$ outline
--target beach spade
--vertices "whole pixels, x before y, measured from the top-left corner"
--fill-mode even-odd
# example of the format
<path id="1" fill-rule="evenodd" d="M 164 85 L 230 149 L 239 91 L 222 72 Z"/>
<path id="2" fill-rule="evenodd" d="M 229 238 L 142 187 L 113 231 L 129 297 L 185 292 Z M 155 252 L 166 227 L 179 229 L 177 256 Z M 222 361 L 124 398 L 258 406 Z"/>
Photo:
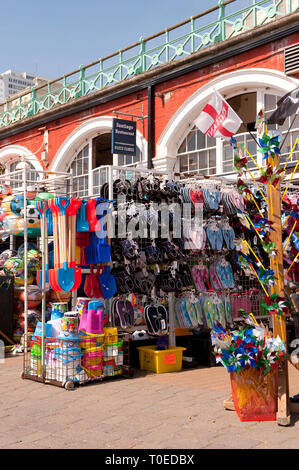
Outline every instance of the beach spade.
<path id="1" fill-rule="evenodd" d="M 67 249 L 66 220 L 66 211 L 69 206 L 70 202 L 69 198 L 63 197 L 57 197 L 56 200 L 56 206 L 59 211 L 59 227 L 60 249 L 60 261 L 61 267 L 57 269 L 57 283 L 61 290 L 68 292 L 74 287 L 75 281 L 75 269 L 68 266 L 67 255 Z"/>
<path id="2" fill-rule="evenodd" d="M 54 247 L 54 268 L 49 270 L 49 281 L 52 289 L 57 292 L 61 292 L 60 287 L 57 282 L 57 271 L 60 266 L 59 246 L 58 227 L 58 209 L 56 206 L 56 199 L 52 199 L 48 201 L 48 205 L 52 213 L 53 219 L 53 225 Z"/>
<path id="3" fill-rule="evenodd" d="M 67 209 L 66 208 L 66 213 L 68 220 L 68 267 L 74 269 L 74 273 L 75 279 L 74 284 L 71 290 L 74 291 L 78 289 L 81 283 L 81 279 L 82 277 L 81 272 L 81 268 L 77 267 L 75 258 L 76 240 L 76 223 L 77 211 L 80 207 L 81 203 L 81 200 L 76 198 L 71 198 L 70 203 Z"/>
<path id="4" fill-rule="evenodd" d="M 43 218 L 46 217 L 46 212 L 48 208 L 48 202 L 40 200 L 35 202 L 35 205 L 42 218 L 41 223 L 41 229 L 42 247 L 43 245 L 43 240 L 45 240 L 45 260 L 46 264 L 45 269 L 45 291 L 48 292 L 51 287 L 49 281 L 49 275 L 48 252 L 48 241 L 47 226 L 47 222 L 45 225 L 45 232 L 43 229 L 44 224 L 43 223 Z M 38 270 L 36 274 L 37 284 L 41 291 L 43 288 L 43 270 Z"/>

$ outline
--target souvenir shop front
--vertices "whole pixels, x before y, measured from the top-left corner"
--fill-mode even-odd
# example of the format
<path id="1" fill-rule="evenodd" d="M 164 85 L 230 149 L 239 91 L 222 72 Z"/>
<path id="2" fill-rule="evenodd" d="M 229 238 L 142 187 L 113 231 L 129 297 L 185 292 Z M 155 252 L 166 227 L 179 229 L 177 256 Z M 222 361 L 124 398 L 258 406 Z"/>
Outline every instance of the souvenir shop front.
<path id="1" fill-rule="evenodd" d="M 211 342 L 211 331 L 217 323 L 224 329 L 243 324 L 245 313 L 272 327 L 272 319 L 265 298 L 265 279 L 270 287 L 273 277 L 269 271 L 269 252 L 264 250 L 261 235 L 270 229 L 256 212 L 266 206 L 262 193 L 252 186 L 253 198 L 240 190 L 240 185 L 227 179 L 190 177 L 186 179 L 152 170 L 108 166 L 101 169 L 108 177 L 97 195 L 81 198 L 72 196 L 73 178 L 71 173 L 41 174 L 31 181 L 26 169 L 3 175 L 1 189 L 1 228 L 3 238 L 14 235 L 18 250 L 5 249 L 0 255 L 3 278 L 13 290 L 12 334 L 0 328 L 6 343 L 20 343 L 19 350 L 24 351 L 24 378 L 72 388 L 76 385 L 115 376 L 133 377 L 136 369 L 159 373 L 177 371 L 185 367 L 214 366 L 216 362 Z M 297 211 L 297 190 L 294 186 L 292 197 L 284 197 L 283 206 L 286 212 L 285 236 L 293 235 L 289 248 L 294 251 L 297 241 L 288 210 Z M 288 259 L 288 281 L 296 281 L 296 264 L 291 264 L 291 253 Z M 21 173 L 28 186 L 13 186 Z M 3 281 L 2 292 L 9 288 Z"/>

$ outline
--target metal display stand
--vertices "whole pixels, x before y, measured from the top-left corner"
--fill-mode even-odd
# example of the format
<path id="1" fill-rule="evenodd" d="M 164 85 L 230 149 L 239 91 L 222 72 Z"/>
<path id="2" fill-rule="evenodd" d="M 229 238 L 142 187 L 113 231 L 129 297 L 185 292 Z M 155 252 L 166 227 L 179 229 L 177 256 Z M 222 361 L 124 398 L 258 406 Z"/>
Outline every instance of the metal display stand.
<path id="1" fill-rule="evenodd" d="M 47 188 L 55 194 L 56 193 L 60 194 L 60 190 L 62 186 L 58 187 L 56 181 L 67 178 L 71 180 L 72 176 L 70 173 L 35 170 L 33 169 L 27 170 L 25 162 L 24 169 L 4 174 L 0 176 L 0 182 L 6 185 L 13 183 L 17 183 L 19 185 L 21 181 L 23 184 L 14 190 L 14 194 L 22 194 L 24 198 L 23 223 L 24 257 L 27 261 L 28 253 L 28 232 L 27 223 L 28 219 L 27 212 L 27 202 L 28 186 L 35 186 L 35 188 Z M 28 265 L 26 261 L 24 264 L 24 367 L 25 363 L 26 354 L 28 354 Z M 44 287 L 42 291 L 42 341 L 44 345 L 45 332 L 46 291 Z M 45 238 L 41 247 L 43 268 L 44 276 L 45 274 Z M 42 347 L 42 361 L 44 365 L 44 346 Z M 33 174 L 37 175 L 35 179 L 31 179 Z M 45 277 L 43 280 L 43 286 L 45 286 Z M 17 177 L 22 176 L 22 181 Z"/>

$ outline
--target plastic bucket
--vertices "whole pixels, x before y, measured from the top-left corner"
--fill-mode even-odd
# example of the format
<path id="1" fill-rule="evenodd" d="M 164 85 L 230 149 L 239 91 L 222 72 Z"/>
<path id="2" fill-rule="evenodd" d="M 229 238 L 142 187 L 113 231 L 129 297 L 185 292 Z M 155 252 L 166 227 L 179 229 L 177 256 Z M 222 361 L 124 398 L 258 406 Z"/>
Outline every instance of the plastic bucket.
<path id="1" fill-rule="evenodd" d="M 232 394 L 236 412 L 241 421 L 275 421 L 276 419 L 278 392 L 277 378 L 278 374 L 277 367 L 266 374 L 261 369 L 257 370 L 251 367 L 248 370 L 242 369 L 240 373 L 230 372 Z"/>

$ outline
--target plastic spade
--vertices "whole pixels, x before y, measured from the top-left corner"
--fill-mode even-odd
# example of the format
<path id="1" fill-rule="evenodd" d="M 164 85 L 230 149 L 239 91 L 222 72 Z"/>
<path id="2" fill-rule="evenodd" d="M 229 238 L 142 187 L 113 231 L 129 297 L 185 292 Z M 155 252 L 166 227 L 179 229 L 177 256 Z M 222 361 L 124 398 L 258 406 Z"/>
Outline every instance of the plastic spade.
<path id="1" fill-rule="evenodd" d="M 57 282 L 56 276 L 57 271 L 60 266 L 59 246 L 58 239 L 58 210 L 56 206 L 56 199 L 52 199 L 48 201 L 48 205 L 52 212 L 53 220 L 53 225 L 54 247 L 54 268 L 49 270 L 49 281 L 51 286 L 53 290 L 57 292 L 61 292 L 61 289 Z"/>
<path id="2" fill-rule="evenodd" d="M 78 211 L 76 224 L 76 228 L 77 232 L 84 232 L 89 231 L 89 223 L 87 219 L 86 221 L 86 211 L 87 199 L 82 199 L 80 208 Z"/>
<path id="3" fill-rule="evenodd" d="M 74 269 L 75 277 L 74 285 L 71 290 L 73 291 L 78 289 L 81 283 L 82 276 L 81 273 L 81 268 L 76 266 L 75 256 L 76 240 L 76 219 L 77 211 L 81 205 L 81 199 L 71 198 L 69 206 L 66 210 L 66 214 L 68 217 L 69 224 L 68 225 L 69 231 L 69 235 L 68 242 L 69 240 L 68 252 L 68 256 L 69 260 L 68 263 L 68 267 Z"/>
<path id="4" fill-rule="evenodd" d="M 101 211 L 97 214 L 98 222 L 97 226 L 97 230 L 98 244 L 97 242 L 98 257 L 97 262 L 99 263 L 110 262 L 111 258 L 111 247 L 106 241 L 105 224 L 105 220 L 104 215 L 109 213 L 110 210 L 107 201 L 103 202 L 102 198 L 97 198 L 97 203 L 102 204 Z"/>
<path id="5" fill-rule="evenodd" d="M 49 280 L 49 275 L 48 252 L 48 243 L 47 224 L 47 220 L 45 226 L 45 232 L 43 229 L 43 218 L 47 217 L 46 216 L 46 213 L 48 209 L 48 203 L 45 201 L 37 201 L 36 200 L 35 205 L 40 214 L 42 218 L 41 231 L 42 245 L 43 247 L 43 240 L 45 240 L 45 259 L 46 263 L 45 276 L 45 291 L 49 291 L 51 286 L 50 287 Z M 43 287 L 43 270 L 38 270 L 37 273 L 37 284 L 38 286 L 42 291 Z"/>
<path id="6" fill-rule="evenodd" d="M 68 292 L 74 287 L 75 281 L 75 268 L 68 268 L 66 241 L 67 243 L 66 222 L 66 211 L 69 206 L 70 202 L 69 198 L 57 197 L 56 200 L 56 205 L 59 210 L 60 215 L 59 220 L 60 246 L 60 262 L 62 267 L 57 270 L 57 283 L 62 290 Z"/>

